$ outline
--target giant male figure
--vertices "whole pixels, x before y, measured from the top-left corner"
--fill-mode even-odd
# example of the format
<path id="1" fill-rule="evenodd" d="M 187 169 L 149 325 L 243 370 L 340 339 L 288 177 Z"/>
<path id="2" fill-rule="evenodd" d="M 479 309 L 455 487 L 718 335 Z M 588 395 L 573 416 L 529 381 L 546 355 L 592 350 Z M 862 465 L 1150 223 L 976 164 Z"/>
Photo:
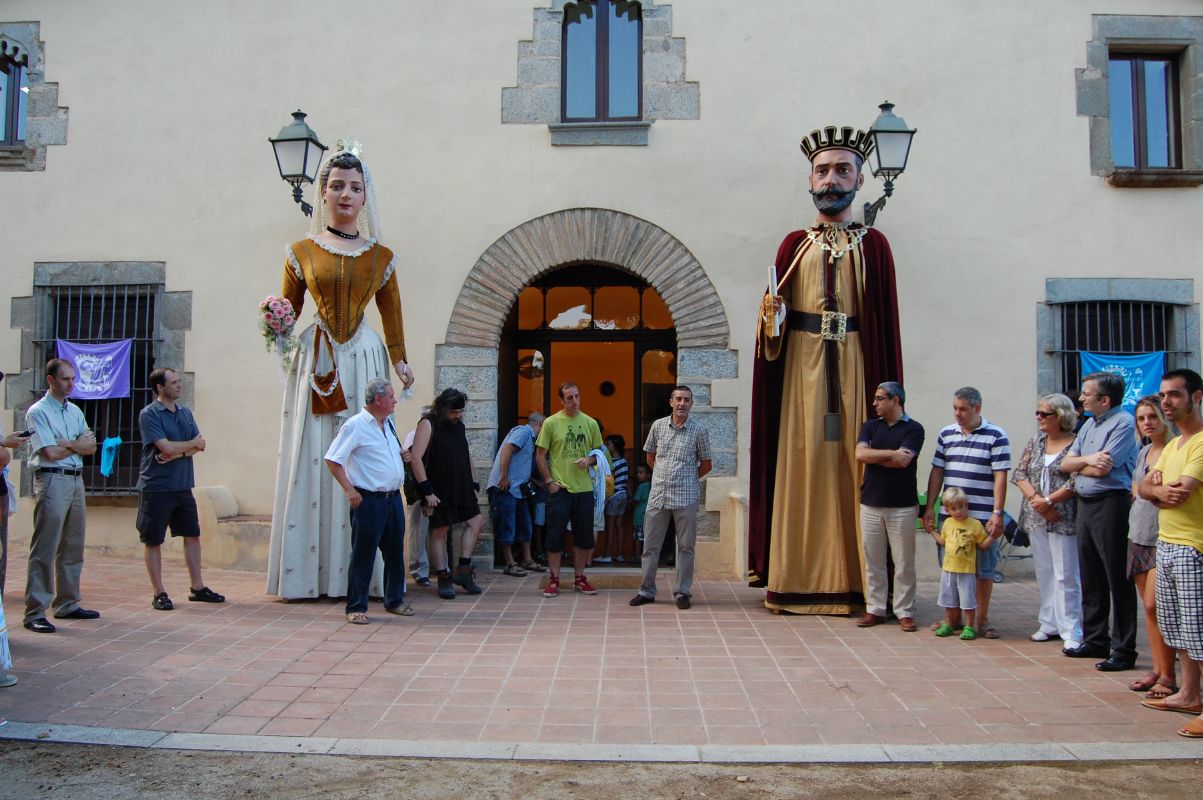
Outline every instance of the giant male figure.
<path id="1" fill-rule="evenodd" d="M 776 255 L 776 296 L 766 296 L 760 312 L 753 383 L 749 563 L 750 585 L 766 588 L 765 606 L 777 613 L 848 614 L 863 605 L 863 563 L 858 532 L 859 472 L 854 453 L 858 429 L 867 416 L 872 390 L 885 381 L 903 381 L 894 266 L 888 242 L 878 231 L 852 222 L 852 200 L 864 179 L 861 169 L 874 146 L 867 132 L 828 126 L 805 137 L 800 144 L 811 165 L 809 188 L 819 213 L 814 226 L 787 234 Z M 779 336 L 773 330 L 773 316 L 782 320 Z"/>

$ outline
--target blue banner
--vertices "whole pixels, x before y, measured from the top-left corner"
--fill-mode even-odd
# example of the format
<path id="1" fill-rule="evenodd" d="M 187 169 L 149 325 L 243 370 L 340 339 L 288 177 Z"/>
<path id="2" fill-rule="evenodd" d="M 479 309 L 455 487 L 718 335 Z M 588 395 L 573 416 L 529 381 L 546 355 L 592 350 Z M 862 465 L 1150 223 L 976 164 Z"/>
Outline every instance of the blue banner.
<path id="1" fill-rule="evenodd" d="M 1165 371 L 1165 351 L 1157 351 L 1149 353 L 1128 355 L 1105 355 L 1086 352 L 1080 352 L 1082 374 L 1103 371 L 1115 373 L 1124 378 L 1125 386 L 1123 408 L 1130 413 L 1134 413 L 1136 403 L 1144 396 L 1158 394 L 1161 378 Z"/>
<path id="2" fill-rule="evenodd" d="M 71 398 L 88 400 L 97 399 L 124 398 L 130 396 L 130 360 L 132 339 L 102 344 L 83 344 L 56 339 L 58 356 L 72 363 L 76 374 L 76 382 Z"/>

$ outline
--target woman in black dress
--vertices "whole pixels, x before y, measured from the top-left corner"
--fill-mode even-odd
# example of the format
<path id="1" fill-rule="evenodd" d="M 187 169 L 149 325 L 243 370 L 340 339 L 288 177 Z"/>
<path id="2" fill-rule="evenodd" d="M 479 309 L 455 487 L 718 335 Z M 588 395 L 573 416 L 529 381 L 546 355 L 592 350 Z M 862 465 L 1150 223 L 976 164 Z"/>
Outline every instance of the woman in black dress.
<path id="1" fill-rule="evenodd" d="M 459 390 L 448 388 L 438 395 L 428 413 L 421 418 L 415 430 L 411 464 L 430 526 L 428 550 L 432 568 L 437 577 L 439 596 L 448 600 L 455 597 L 454 583 L 470 594 L 479 594 L 482 590 L 475 582 L 471 557 L 484 522 L 477 497 L 465 427 L 462 420 L 467 397 Z M 461 538 L 458 563 L 453 572 L 448 570 L 446 537 L 450 527 L 459 524 L 466 526 Z"/>

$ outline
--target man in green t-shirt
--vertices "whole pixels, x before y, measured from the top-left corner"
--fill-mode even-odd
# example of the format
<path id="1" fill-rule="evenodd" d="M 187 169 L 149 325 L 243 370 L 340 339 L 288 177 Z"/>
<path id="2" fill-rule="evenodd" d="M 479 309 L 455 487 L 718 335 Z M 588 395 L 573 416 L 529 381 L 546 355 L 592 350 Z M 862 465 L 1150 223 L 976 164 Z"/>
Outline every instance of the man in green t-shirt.
<path id="1" fill-rule="evenodd" d="M 546 482 L 548 493 L 545 542 L 549 569 L 549 579 L 543 593 L 545 597 L 556 597 L 559 592 L 559 573 L 565 533 L 570 523 L 574 541 L 574 590 L 589 595 L 596 594 L 596 589 L 588 582 L 584 571 L 590 560 L 595 542 L 593 533 L 594 503 L 593 483 L 588 470 L 597 461 L 589 452 L 603 446 L 597 421 L 580 411 L 580 389 L 575 383 L 565 382 L 557 390 L 564 408 L 546 419 L 537 439 L 535 457 L 539 474 Z"/>

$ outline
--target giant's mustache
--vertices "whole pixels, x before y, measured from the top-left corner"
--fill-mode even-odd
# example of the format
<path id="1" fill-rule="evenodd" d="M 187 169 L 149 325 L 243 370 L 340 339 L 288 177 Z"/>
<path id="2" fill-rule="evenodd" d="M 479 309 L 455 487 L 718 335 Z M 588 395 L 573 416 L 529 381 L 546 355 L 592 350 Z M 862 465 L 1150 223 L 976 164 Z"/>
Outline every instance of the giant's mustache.
<path id="1" fill-rule="evenodd" d="M 856 189 L 841 190 L 834 186 L 823 189 L 817 191 L 813 190 L 808 190 L 814 199 L 827 198 L 841 199 L 851 197 L 856 194 Z"/>

